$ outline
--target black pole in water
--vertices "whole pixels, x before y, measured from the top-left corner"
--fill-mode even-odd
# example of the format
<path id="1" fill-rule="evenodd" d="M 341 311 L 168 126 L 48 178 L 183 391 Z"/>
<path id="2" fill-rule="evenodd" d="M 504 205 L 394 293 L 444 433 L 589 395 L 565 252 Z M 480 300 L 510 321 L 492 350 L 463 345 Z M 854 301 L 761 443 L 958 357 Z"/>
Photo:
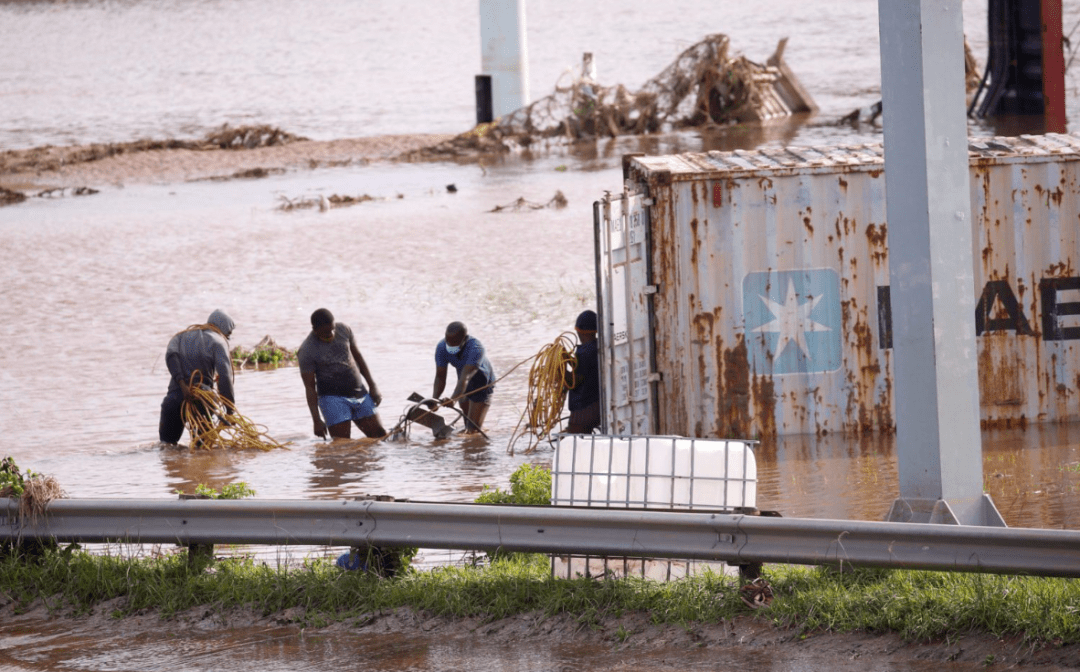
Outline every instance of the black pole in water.
<path id="1" fill-rule="evenodd" d="M 490 75 L 476 75 L 475 82 L 477 125 L 491 122 L 493 118 L 492 85 L 492 79 Z"/>

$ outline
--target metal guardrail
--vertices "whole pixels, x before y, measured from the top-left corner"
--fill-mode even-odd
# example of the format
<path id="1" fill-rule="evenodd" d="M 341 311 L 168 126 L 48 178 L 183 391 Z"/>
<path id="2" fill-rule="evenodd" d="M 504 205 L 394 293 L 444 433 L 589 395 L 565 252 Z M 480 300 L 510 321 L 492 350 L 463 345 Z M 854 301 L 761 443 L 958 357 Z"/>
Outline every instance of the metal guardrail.
<path id="1" fill-rule="evenodd" d="M 738 514 L 611 509 L 372 501 L 219 500 L 126 500 L 68 499 L 51 501 L 44 516 L 33 524 L 17 519 L 17 500 L 0 501 L 0 541 L 34 537 L 54 538 L 59 542 L 117 542 L 138 543 L 378 546 L 476 550 L 502 549 L 512 551 L 601 556 L 651 557 L 724 561 L 730 564 L 779 563 L 898 568 L 1080 577 L 1080 531 L 780 518 Z"/>

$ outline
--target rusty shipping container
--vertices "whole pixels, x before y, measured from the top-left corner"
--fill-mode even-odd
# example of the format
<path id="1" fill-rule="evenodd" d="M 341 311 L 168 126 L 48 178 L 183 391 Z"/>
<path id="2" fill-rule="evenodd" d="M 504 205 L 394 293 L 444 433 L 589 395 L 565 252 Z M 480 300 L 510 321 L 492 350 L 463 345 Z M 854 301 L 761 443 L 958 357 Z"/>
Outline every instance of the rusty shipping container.
<path id="1" fill-rule="evenodd" d="M 601 349 L 606 431 L 617 434 L 671 434 L 697 437 L 748 438 L 805 433 L 894 431 L 888 254 L 883 151 L 880 144 L 626 157 L 624 190 L 596 202 L 597 283 L 603 324 Z M 972 138 L 969 147 L 981 419 L 985 427 L 1080 420 L 1080 270 L 1080 135 L 1051 135 L 1014 138 Z"/>

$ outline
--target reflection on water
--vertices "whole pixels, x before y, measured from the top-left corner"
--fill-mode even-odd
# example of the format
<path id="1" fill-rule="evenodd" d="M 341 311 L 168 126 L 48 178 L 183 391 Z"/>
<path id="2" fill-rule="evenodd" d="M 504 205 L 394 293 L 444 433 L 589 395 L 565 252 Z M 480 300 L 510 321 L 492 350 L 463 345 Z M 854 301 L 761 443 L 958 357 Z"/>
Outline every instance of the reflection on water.
<path id="1" fill-rule="evenodd" d="M 0 625 L 0 666 L 13 672 L 50 669 L 81 671 L 224 670 L 268 672 L 306 670 L 355 669 L 401 672 L 420 670 L 487 672 L 609 670 L 637 672 L 737 669 L 752 672 L 791 672 L 812 669 L 829 669 L 838 672 L 860 672 L 868 668 L 868 661 L 857 656 L 823 654 L 794 647 L 739 645 L 724 640 L 726 631 L 694 647 L 637 640 L 632 633 L 629 645 L 622 646 L 559 634 L 548 640 L 534 632 L 522 641 L 507 641 L 476 626 L 450 634 L 442 630 L 435 636 L 379 632 L 377 621 L 372 631 L 356 634 L 350 627 L 311 632 L 293 627 L 217 627 L 209 623 L 167 631 L 144 620 L 137 626 L 125 620 L 109 627 L 77 623 Z M 875 661 L 872 669 L 923 672 L 965 668 L 953 663 L 904 661 L 900 662 Z"/>

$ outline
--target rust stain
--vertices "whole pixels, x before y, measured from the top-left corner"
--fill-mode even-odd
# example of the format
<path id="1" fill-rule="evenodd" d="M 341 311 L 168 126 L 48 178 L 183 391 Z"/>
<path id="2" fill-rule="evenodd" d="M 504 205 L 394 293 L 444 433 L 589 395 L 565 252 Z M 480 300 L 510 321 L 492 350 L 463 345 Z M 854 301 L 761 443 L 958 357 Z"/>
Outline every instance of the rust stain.
<path id="1" fill-rule="evenodd" d="M 811 225 L 811 221 L 809 216 L 805 216 L 803 219 L 803 223 L 809 234 L 812 236 L 814 232 L 813 226 Z"/>
<path id="2" fill-rule="evenodd" d="M 777 431 L 775 415 L 776 407 L 776 400 L 773 380 L 771 376 L 759 375 L 754 375 L 752 389 L 753 389 L 754 415 L 760 429 L 759 433 L 761 437 L 777 437 Z"/>
<path id="3" fill-rule="evenodd" d="M 1076 274 L 1072 266 L 1072 258 L 1049 265 L 1044 271 L 1043 276 L 1048 278 L 1063 277 L 1074 277 Z"/>
<path id="4" fill-rule="evenodd" d="M 701 243 L 698 230 L 698 218 L 692 218 L 689 224 L 692 232 L 692 245 L 690 262 L 696 269 L 698 260 L 698 256 Z"/>
<path id="5" fill-rule="evenodd" d="M 693 323 L 698 334 L 698 340 L 703 343 L 708 343 L 712 341 L 712 337 L 717 316 L 714 312 L 699 312 L 693 318 Z M 721 310 L 718 307 L 717 311 Z"/>
<path id="6" fill-rule="evenodd" d="M 887 225 L 883 223 L 880 227 L 870 222 L 866 228 L 865 233 L 869 246 L 869 252 L 873 263 L 880 265 L 886 263 L 888 258 L 888 248 Z"/>
<path id="7" fill-rule="evenodd" d="M 734 347 L 725 350 L 722 336 L 715 337 L 715 353 L 719 382 L 716 400 L 716 437 L 723 438 L 746 437 L 750 434 L 752 419 L 750 408 L 750 380 L 748 352 L 744 336 L 738 333 Z"/>
<path id="8" fill-rule="evenodd" d="M 848 183 L 842 176 L 838 178 L 838 183 L 841 189 L 846 192 L 848 185 Z"/>
<path id="9" fill-rule="evenodd" d="M 1023 365 L 1022 361 L 1012 346 L 1016 336 L 1003 332 L 987 332 L 981 338 L 978 361 L 978 372 L 980 395 L 980 404 L 984 409 L 989 406 L 1021 407 L 1026 401 L 1022 381 Z M 1000 410 L 1013 418 L 1017 415 L 1006 410 Z"/>
<path id="10" fill-rule="evenodd" d="M 875 169 L 866 172 L 871 178 L 876 179 L 880 177 L 884 173 L 883 169 Z"/>

